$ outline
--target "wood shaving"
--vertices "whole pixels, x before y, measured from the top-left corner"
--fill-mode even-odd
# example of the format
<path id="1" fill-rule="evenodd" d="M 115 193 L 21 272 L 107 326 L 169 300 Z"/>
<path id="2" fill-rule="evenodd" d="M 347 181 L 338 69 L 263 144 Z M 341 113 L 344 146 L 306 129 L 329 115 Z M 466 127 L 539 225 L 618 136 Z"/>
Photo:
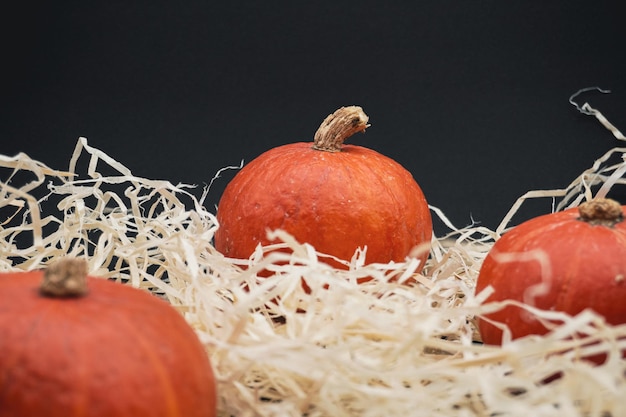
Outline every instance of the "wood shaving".
<path id="1" fill-rule="evenodd" d="M 626 148 L 615 148 L 604 155 L 563 190 L 531 191 L 520 198 L 495 231 L 475 225 L 457 229 L 438 207 L 430 207 L 450 231 L 433 239 L 431 255 L 420 275 L 416 259 L 387 264 L 366 264 L 367 249 L 358 250 L 342 271 L 326 265 L 325 256 L 281 231 L 274 232 L 275 244 L 258 250 L 247 260 L 228 259 L 215 250 L 211 242 L 218 225 L 214 214 L 205 208 L 206 189 L 137 177 L 127 168 L 80 137 L 67 171 L 53 169 L 23 153 L 14 157 L 0 156 L 0 271 L 33 270 L 67 255 L 87 259 L 90 274 L 142 288 L 168 300 L 197 332 L 209 355 L 217 376 L 220 416 L 576 416 L 624 416 L 626 392 L 626 364 L 619 353 L 626 348 L 626 325 L 610 326 L 590 310 L 573 317 L 516 303 L 545 320 L 563 320 L 550 334 L 507 341 L 500 347 L 481 345 L 475 324 L 476 317 L 514 302 L 484 303 L 490 289 L 475 295 L 474 284 L 482 261 L 498 237 L 510 227 L 514 214 L 528 198 L 552 198 L 558 211 L 597 195 L 603 196 L 626 182 Z M 608 353 L 607 363 L 594 367 L 580 357 L 598 353 Z M 292 254 L 270 251 L 277 247 L 291 248 Z M 272 271 L 268 278 L 257 277 L 259 271 Z M 362 277 L 372 277 L 371 281 L 356 284 Z M 306 281 L 310 292 L 303 290 L 302 280 Z M 30 178 L 18 185 L 17 178 Z"/>

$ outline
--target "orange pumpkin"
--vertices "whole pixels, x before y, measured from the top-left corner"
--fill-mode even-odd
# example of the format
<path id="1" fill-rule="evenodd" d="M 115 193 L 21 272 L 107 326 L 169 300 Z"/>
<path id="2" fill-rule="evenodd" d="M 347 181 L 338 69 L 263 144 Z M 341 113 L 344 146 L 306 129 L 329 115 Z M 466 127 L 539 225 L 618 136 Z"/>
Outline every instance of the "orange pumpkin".
<path id="1" fill-rule="evenodd" d="M 44 271 L 6 273 L 0 274 L 0 417 L 70 417 L 74 416 L 97 417 L 152 417 L 161 416 L 208 417 L 217 415 L 215 382 L 208 356 L 193 330 L 178 312 L 165 302 L 143 291 L 111 281 L 86 276 L 86 263 L 65 258 Z"/>
<path id="2" fill-rule="evenodd" d="M 277 147 L 263 153 L 244 167 L 227 186 L 218 205 L 217 216 L 219 226 L 214 239 L 215 247 L 226 256 L 236 258 L 248 258 L 259 244 L 264 245 L 270 243 L 267 237 L 268 230 L 282 229 L 294 236 L 297 241 L 312 244 L 318 251 L 346 260 L 351 259 L 357 248 L 367 247 L 367 263 L 380 262 L 403 261 L 415 247 L 431 242 L 432 224 L 429 208 L 422 190 L 408 171 L 392 159 L 365 147 L 342 144 L 347 137 L 368 127 L 368 118 L 359 106 L 343 107 L 326 118 L 317 132 L 313 143 L 293 143 Z M 422 248 L 418 255 L 423 264 L 429 252 Z"/>
<path id="3" fill-rule="evenodd" d="M 574 315 L 588 308 L 604 316 L 607 322 L 614 325 L 626 323 L 626 223 L 624 219 L 626 207 L 611 199 L 596 199 L 582 204 L 577 208 L 540 216 L 522 223 L 505 234 L 496 242 L 482 264 L 475 290 L 479 292 L 491 285 L 495 291 L 486 301 L 516 300 L 542 309 L 559 311 Z M 549 330 L 532 315 L 515 306 L 507 306 L 499 311 L 488 315 L 487 319 L 506 324 L 509 328 L 514 339 L 532 334 L 544 334 Z M 479 328 L 483 342 L 490 344 L 501 344 L 502 331 L 485 320 L 479 320 Z M 531 288 L 543 282 L 547 285 L 546 292 L 533 296 Z"/>

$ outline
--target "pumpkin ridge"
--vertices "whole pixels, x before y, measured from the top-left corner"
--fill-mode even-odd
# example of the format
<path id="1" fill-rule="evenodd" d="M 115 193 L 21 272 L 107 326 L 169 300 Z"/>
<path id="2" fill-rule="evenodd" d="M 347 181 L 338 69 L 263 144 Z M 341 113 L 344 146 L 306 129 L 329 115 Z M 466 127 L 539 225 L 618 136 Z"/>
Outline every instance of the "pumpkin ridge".
<path id="1" fill-rule="evenodd" d="M 31 276 L 27 276 L 23 277 L 25 285 L 32 288 L 32 294 L 27 301 L 17 307 L 13 304 L 10 305 L 9 313 L 16 313 L 22 310 L 21 307 L 27 307 L 28 315 L 22 316 L 22 320 L 30 322 L 29 328 L 19 333 L 20 346 L 26 346 L 26 349 L 10 349 L 14 354 L 14 362 L 6 362 L 2 365 L 7 371 L 5 375 L 11 377 L 8 371 L 16 368 L 16 365 L 27 371 L 27 376 L 21 375 L 15 383 L 22 384 L 30 379 L 34 378 L 33 373 L 38 370 L 22 362 L 35 350 L 39 349 L 42 343 L 41 337 L 38 334 L 38 329 L 50 324 L 46 319 L 48 316 L 57 317 L 65 315 L 63 311 L 58 312 L 61 308 L 61 304 L 52 298 L 40 292 L 39 287 L 42 281 L 43 273 L 39 271 L 34 271 Z M 11 383 L 5 379 L 1 382 L 5 392 L 0 392 L 0 405 L 3 401 L 1 399 L 6 397 L 6 391 L 11 392 Z M 46 381 L 50 383 L 57 382 L 62 384 L 66 384 L 68 380 L 67 375 L 63 374 L 57 379 L 50 379 Z M 76 414 L 77 410 L 85 410 L 82 408 L 78 408 L 66 417 L 74 417 L 79 416 L 84 413 Z M 80 390 L 83 398 L 88 398 L 87 392 L 84 388 Z M 87 384 L 81 384 L 81 388 L 87 387 Z M 72 392 L 72 400 L 75 396 L 75 392 Z M 11 339 L 16 340 L 14 334 Z M 72 350 L 73 355 L 78 353 Z M 32 346 L 37 344 L 37 348 Z M 3 355 L 3 360 L 7 357 Z M 14 289 L 9 288 L 10 292 Z"/>
<path id="2" fill-rule="evenodd" d="M 28 317 L 32 317 L 30 325 L 28 329 L 20 333 L 23 342 L 26 342 L 37 336 L 37 329 L 46 324 L 46 316 L 50 315 L 56 309 L 57 305 L 53 303 L 42 302 L 41 298 L 46 298 L 37 292 L 39 281 L 33 287 L 33 298 L 35 299 L 34 303 L 30 303 L 32 308 L 36 306 L 37 314 L 33 314 L 35 310 L 34 308 L 29 312 Z M 21 350 L 15 350 L 15 363 L 18 363 L 22 352 Z M 15 313 L 15 306 L 11 304 L 11 308 L 10 312 Z M 36 272 L 36 273 L 40 279 L 43 275 L 42 273 Z M 7 357 L 3 356 L 3 360 Z M 11 367 L 7 367 L 7 369 L 11 369 Z"/>
<path id="3" fill-rule="evenodd" d="M 90 400 L 89 390 L 87 389 L 89 381 L 92 376 L 87 372 L 83 371 L 90 368 L 87 366 L 83 366 L 82 364 L 88 364 L 88 360 L 80 349 L 74 349 L 72 361 L 78 364 L 77 368 L 83 370 L 75 375 L 80 379 L 79 385 L 80 387 L 74 395 L 73 405 L 74 407 L 73 417 L 79 417 L 88 415 L 89 405 L 90 407 L 89 398 Z M 76 399 L 80 397 L 80 400 Z"/>
<path id="4" fill-rule="evenodd" d="M 340 164 L 340 166 L 344 176 L 350 184 L 354 184 L 354 177 L 364 177 L 366 176 L 370 178 L 370 183 L 378 183 L 379 185 L 383 184 L 377 172 L 367 160 L 363 160 L 351 167 L 348 162 Z M 363 211 L 362 201 L 351 201 L 347 207 L 350 209 L 356 209 L 356 211 Z M 364 243 L 360 243 L 353 248 L 350 248 L 354 251 L 359 248 L 363 248 L 368 245 L 365 241 Z M 390 260 L 392 257 L 391 245 L 384 245 L 391 251 L 386 255 Z M 371 255 L 366 253 L 366 259 L 371 263 Z M 377 239 L 387 238 L 385 236 L 376 236 Z M 358 145 L 352 145 L 352 149 L 357 149 Z M 359 227 L 362 225 L 351 225 L 354 227 Z M 357 195 L 362 190 L 356 190 Z M 375 216 L 381 216 L 378 211 Z M 358 175 L 354 171 L 358 169 Z M 374 153 L 374 151 L 368 150 L 366 151 L 372 151 L 369 153 Z M 354 155 L 354 159 L 359 156 Z M 375 200 L 380 201 L 380 197 Z M 385 191 L 387 187 L 385 183 Z M 368 247 L 368 251 L 372 248 Z M 384 194 L 391 194 L 387 192 Z M 351 192 L 352 195 L 355 192 Z"/>
<path id="5" fill-rule="evenodd" d="M 625 224 L 624 228 L 614 228 L 614 236 L 618 241 L 619 243 L 625 247 L 626 247 L 626 226 Z"/>
<path id="6" fill-rule="evenodd" d="M 119 324 L 127 327 L 131 331 L 124 333 L 130 335 L 132 334 L 134 339 L 141 348 L 142 355 L 147 358 L 158 379 L 160 386 L 164 387 L 163 391 L 167 394 L 164 402 L 167 410 L 166 416 L 181 416 L 180 411 L 179 400 L 174 394 L 175 390 L 173 390 L 169 377 L 169 372 L 162 362 L 153 352 L 151 343 L 142 334 L 141 330 L 138 328 L 128 320 L 119 319 Z"/>
<path id="7" fill-rule="evenodd" d="M 6 371 L 0 380 L 0 404 L 4 403 L 2 400 L 7 395 L 7 391 L 10 391 L 11 385 L 11 380 L 14 380 L 13 375 L 8 371 L 15 368 L 15 364 L 19 364 L 23 351 L 16 349 L 11 349 L 12 357 L 7 357 L 6 353 L 4 353 L 2 359 L 7 365 L 5 367 Z M 35 331 L 39 325 L 42 319 L 41 314 L 36 317 L 36 322 L 31 325 L 28 331 L 21 333 L 20 336 L 27 336 L 21 340 L 25 341 L 34 336 Z M 10 314 L 14 311 L 9 310 Z"/>
<path id="8" fill-rule="evenodd" d="M 571 290 L 574 279 L 575 272 L 580 269 L 580 263 L 582 259 L 578 250 L 576 253 L 572 253 L 568 258 L 568 264 L 566 269 L 561 277 L 553 277 L 553 279 L 561 279 L 560 287 L 558 291 L 558 295 L 554 303 L 554 308 L 557 310 L 565 310 L 570 303 Z"/>
<path id="9" fill-rule="evenodd" d="M 392 217 L 394 221 L 394 229 L 401 225 L 401 227 L 406 233 L 406 222 L 398 220 L 396 219 L 403 219 L 405 214 L 400 209 L 400 204 L 398 198 L 392 190 L 383 174 L 367 163 L 367 168 L 382 186 L 382 188 L 385 192 L 386 196 L 391 199 L 391 207 L 387 207 L 387 209 L 391 210 L 395 213 Z M 393 245 L 387 245 L 389 251 L 388 255 L 389 259 L 393 259 Z M 385 236 L 385 238 L 393 239 L 393 236 Z"/>
<path id="10" fill-rule="evenodd" d="M 84 369 L 89 369 L 89 355 L 85 355 L 80 349 L 72 349 L 71 361 L 74 365 L 72 368 L 78 372 L 71 372 L 72 384 L 76 378 L 80 380 L 72 386 L 73 391 L 72 394 L 71 413 L 68 417 L 79 417 L 89 415 L 90 399 L 89 381 L 93 379 L 89 372 L 84 372 Z M 61 317 L 61 320 L 73 320 L 81 321 L 74 317 L 75 309 L 70 307 L 69 311 L 62 311 L 64 303 L 74 302 L 68 298 L 76 298 L 88 296 L 89 293 L 64 295 L 47 293 L 40 288 L 38 297 L 50 299 L 50 303 L 43 303 L 49 306 L 48 311 L 61 311 L 52 315 L 55 317 Z M 66 383 L 69 380 L 65 374 L 60 382 Z M 73 333 L 68 337 L 74 338 Z M 41 275 L 45 279 L 45 273 Z M 47 313 L 43 312 L 42 316 Z M 73 346 L 73 343 L 68 344 Z M 62 298 L 67 297 L 67 299 Z"/>

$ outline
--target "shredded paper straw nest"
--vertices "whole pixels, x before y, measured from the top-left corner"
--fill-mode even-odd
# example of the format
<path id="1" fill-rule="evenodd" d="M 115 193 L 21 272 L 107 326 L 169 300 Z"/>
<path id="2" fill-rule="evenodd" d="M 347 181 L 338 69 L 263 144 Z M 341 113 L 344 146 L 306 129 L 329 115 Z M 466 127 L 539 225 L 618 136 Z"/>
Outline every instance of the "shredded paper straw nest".
<path id="1" fill-rule="evenodd" d="M 431 208 L 450 231 L 433 239 L 431 255 L 421 274 L 416 273 L 417 261 L 409 259 L 402 263 L 365 265 L 366 250 L 356 252 L 347 270 L 333 269 L 324 262 L 324 255 L 276 230 L 277 245 L 292 248 L 292 255 L 260 248 L 248 261 L 226 259 L 211 244 L 217 225 L 214 214 L 204 206 L 207 190 L 133 176 L 130 170 L 80 138 L 67 171 L 53 169 L 27 155 L 0 156 L 0 271 L 37 269 L 62 256 L 86 257 L 92 275 L 116 280 L 161 295 L 181 312 L 206 346 L 218 380 L 220 416 L 583 416 L 626 416 L 626 364 L 618 352 L 626 347 L 626 326 L 610 326 L 590 310 L 573 317 L 551 312 L 535 312 L 542 317 L 563 319 L 563 323 L 547 336 L 518 339 L 497 347 L 480 344 L 474 321 L 480 314 L 502 308 L 502 304 L 484 303 L 488 293 L 474 294 L 473 288 L 482 260 L 524 201 L 530 198 L 552 198 L 558 211 L 625 184 L 626 148 L 612 148 L 563 190 L 532 191 L 521 197 L 496 230 L 475 226 L 456 229 L 436 206 Z M 608 352 L 608 362 L 595 368 L 579 357 L 600 351 Z M 595 110 L 586 105 L 579 109 L 597 117 L 619 139 L 626 139 Z M 262 279 L 255 274 L 264 269 L 275 273 Z M 306 294 L 300 282 L 303 277 L 312 291 Z M 358 277 L 373 277 L 372 281 L 357 284 Z M 557 374 L 562 377 L 544 382 Z"/>

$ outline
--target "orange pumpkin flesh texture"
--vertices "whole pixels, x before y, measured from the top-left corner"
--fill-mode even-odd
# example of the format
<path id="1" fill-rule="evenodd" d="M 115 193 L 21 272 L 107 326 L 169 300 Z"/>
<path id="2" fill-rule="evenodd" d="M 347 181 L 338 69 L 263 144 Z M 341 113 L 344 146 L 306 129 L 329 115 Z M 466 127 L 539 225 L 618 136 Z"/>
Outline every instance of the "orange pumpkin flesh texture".
<path id="1" fill-rule="evenodd" d="M 370 149 L 353 145 L 340 146 L 346 136 L 340 132 L 339 145 L 332 150 L 322 150 L 318 143 L 293 143 L 274 148 L 262 154 L 242 168 L 227 186 L 218 205 L 217 218 L 220 226 L 215 235 L 215 247 L 226 256 L 234 258 L 248 258 L 259 244 L 264 245 L 269 243 L 267 236 L 268 230 L 282 229 L 294 236 L 297 241 L 311 244 L 320 252 L 349 261 L 357 248 L 367 247 L 366 262 L 378 262 L 403 261 L 415 247 L 431 242 L 432 222 L 428 205 L 422 190 L 408 171 L 392 159 Z M 365 130 L 367 118 L 358 107 L 341 108 L 328 118 L 340 118 L 340 112 L 346 109 L 359 112 L 361 119 L 348 117 L 346 130 Z M 428 250 L 422 250 L 418 256 L 423 266 L 428 254 Z"/>
<path id="2" fill-rule="evenodd" d="M 40 294 L 43 271 L 0 274 L 0 417 L 7 417 L 112 417 L 172 416 L 189 417 L 207 417 L 216 415 L 216 399 L 215 382 L 208 356 L 194 332 L 181 315 L 165 302 L 140 290 L 102 279 L 87 277 L 88 292 L 85 296 L 55 297 Z"/>
<path id="3" fill-rule="evenodd" d="M 493 246 L 481 267 L 476 286 L 477 293 L 491 285 L 495 291 L 486 302 L 511 299 L 526 303 L 544 310 L 554 310 L 574 315 L 588 308 L 602 315 L 610 325 L 626 324 L 626 220 L 626 207 L 612 200 L 598 199 L 576 208 L 537 217 L 520 224 L 502 236 Z M 513 339 L 532 334 L 544 334 L 549 331 L 534 317 L 515 306 L 507 306 L 499 311 L 488 315 L 488 319 L 508 325 Z M 479 328 L 483 341 L 488 344 L 501 344 L 502 330 L 485 320 L 479 320 Z M 543 282 L 550 283 L 548 292 L 529 300 L 528 288 Z M 540 254 L 544 257 L 543 269 L 539 257 L 529 256 L 515 260 L 514 254 Z M 582 208 L 600 213 L 600 217 L 591 219 L 581 213 Z M 612 214 L 607 217 L 605 208 L 611 206 Z"/>

